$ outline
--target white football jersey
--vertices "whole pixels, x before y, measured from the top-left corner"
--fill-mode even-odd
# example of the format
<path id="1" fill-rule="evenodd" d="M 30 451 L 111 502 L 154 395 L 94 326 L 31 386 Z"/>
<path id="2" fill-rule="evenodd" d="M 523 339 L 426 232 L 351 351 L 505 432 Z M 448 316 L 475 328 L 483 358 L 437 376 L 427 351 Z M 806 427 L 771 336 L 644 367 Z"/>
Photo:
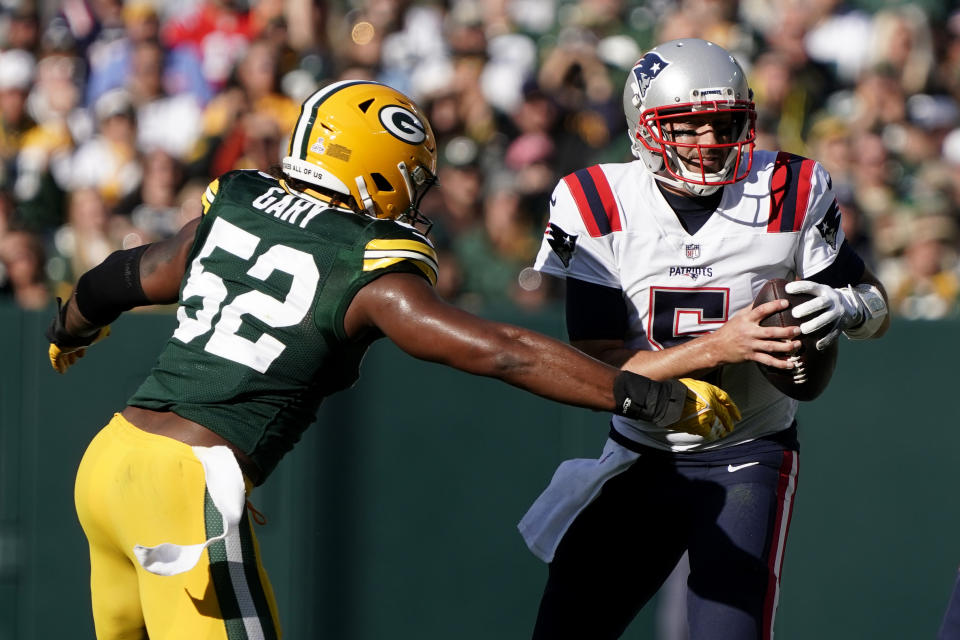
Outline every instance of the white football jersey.
<path id="1" fill-rule="evenodd" d="M 751 172 L 745 180 L 725 186 L 718 208 L 694 235 L 687 233 L 641 162 L 596 165 L 566 176 L 553 191 L 549 223 L 534 267 L 542 272 L 621 289 L 629 312 L 626 347 L 658 351 L 719 328 L 734 312 L 751 305 L 761 286 L 770 278 L 801 279 L 821 271 L 833 263 L 843 240 L 839 210 L 827 172 L 815 161 L 783 152 L 755 151 Z M 613 416 L 613 427 L 623 435 L 644 445 L 675 451 L 700 450 L 727 446 L 785 429 L 793 422 L 798 403 L 768 384 L 753 361 L 722 367 L 719 384 L 738 405 L 744 417 L 732 435 L 710 445 L 698 436 L 658 428 L 650 423 Z"/>

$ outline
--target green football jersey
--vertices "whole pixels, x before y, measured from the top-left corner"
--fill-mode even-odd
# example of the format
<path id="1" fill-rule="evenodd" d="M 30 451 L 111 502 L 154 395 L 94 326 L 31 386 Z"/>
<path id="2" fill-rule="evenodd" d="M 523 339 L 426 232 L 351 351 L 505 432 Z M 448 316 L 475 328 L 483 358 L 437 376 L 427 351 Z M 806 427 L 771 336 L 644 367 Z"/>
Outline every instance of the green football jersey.
<path id="1" fill-rule="evenodd" d="M 420 275 L 435 285 L 437 273 L 436 254 L 430 241 L 409 225 L 330 208 L 322 202 L 289 190 L 280 181 L 257 171 L 234 171 L 213 182 L 204 195 L 204 215 L 196 233 L 180 295 L 177 316 L 179 323 L 149 376 L 128 402 L 134 406 L 173 413 L 210 428 L 249 455 L 266 477 L 314 419 L 322 398 L 352 385 L 358 379 L 360 360 L 377 334 L 353 341 L 344 334 L 344 314 L 357 291 L 386 272 L 405 272 Z"/>

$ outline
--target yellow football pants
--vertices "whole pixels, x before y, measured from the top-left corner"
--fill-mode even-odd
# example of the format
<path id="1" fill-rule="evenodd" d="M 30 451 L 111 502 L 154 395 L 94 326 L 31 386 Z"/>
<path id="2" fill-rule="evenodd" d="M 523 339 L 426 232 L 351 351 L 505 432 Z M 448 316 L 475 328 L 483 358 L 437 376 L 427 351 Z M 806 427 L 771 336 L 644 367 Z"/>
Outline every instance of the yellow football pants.
<path id="1" fill-rule="evenodd" d="M 237 530 L 207 548 L 196 567 L 177 576 L 157 576 L 142 569 L 132 552 L 135 544 L 151 546 L 166 542 L 185 544 L 200 543 L 223 532 L 222 518 L 206 491 L 203 467 L 189 446 L 172 439 L 144 432 L 116 414 L 91 442 L 81 462 L 76 478 L 75 505 L 90 548 L 92 606 L 97 640 L 185 640 L 268 640 L 281 638 L 276 605 L 246 511 Z"/>

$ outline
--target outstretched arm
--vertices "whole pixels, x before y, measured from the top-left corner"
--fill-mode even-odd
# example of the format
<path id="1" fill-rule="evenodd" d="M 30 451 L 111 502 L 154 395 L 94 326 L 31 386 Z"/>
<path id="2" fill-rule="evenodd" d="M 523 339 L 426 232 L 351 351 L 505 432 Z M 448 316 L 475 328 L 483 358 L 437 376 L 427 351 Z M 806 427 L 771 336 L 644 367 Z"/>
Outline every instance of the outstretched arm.
<path id="1" fill-rule="evenodd" d="M 578 352 L 570 346 L 541 334 L 516 326 L 482 319 L 443 301 L 421 277 L 407 274 L 396 273 L 383 276 L 364 287 L 355 297 L 345 318 L 346 331 L 354 335 L 367 326 L 377 327 L 405 352 L 417 358 L 450 366 L 472 374 L 493 377 L 545 397 L 599 410 L 614 410 L 613 383 L 617 370 Z"/>
<path id="2" fill-rule="evenodd" d="M 609 366 L 555 339 L 521 327 L 482 319 L 444 302 L 422 278 L 408 274 L 395 273 L 382 276 L 360 290 L 351 303 L 345 318 L 345 330 L 354 337 L 370 327 L 376 327 L 408 354 L 421 359 L 447 365 L 472 374 L 497 378 L 512 385 L 552 400 L 596 410 L 613 411 L 622 415 L 653 421 L 663 426 L 672 425 L 684 417 L 684 430 L 714 438 L 728 433 L 739 416 L 735 407 L 721 390 L 713 388 L 718 395 L 705 399 L 677 380 L 659 382 Z M 713 403 L 708 416 L 698 417 L 686 424 L 698 411 L 698 401 L 701 405 Z"/>
<path id="3" fill-rule="evenodd" d="M 84 355 L 86 347 L 109 334 L 108 326 L 124 311 L 140 306 L 171 303 L 177 301 L 180 284 L 186 269 L 186 261 L 200 218 L 187 223 L 174 237 L 148 245 L 128 250 L 116 251 L 100 264 L 82 275 L 67 303 L 61 306 L 47 331 L 47 336 L 51 343 L 49 356 L 53 367 L 62 374 L 80 357 Z"/>

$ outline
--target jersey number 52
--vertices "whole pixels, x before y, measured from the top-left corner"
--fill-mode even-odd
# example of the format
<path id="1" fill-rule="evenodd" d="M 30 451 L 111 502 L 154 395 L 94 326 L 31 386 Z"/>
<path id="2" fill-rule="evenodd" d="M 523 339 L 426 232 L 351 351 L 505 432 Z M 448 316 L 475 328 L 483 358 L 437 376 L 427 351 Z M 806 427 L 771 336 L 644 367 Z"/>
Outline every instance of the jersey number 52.
<path id="1" fill-rule="evenodd" d="M 183 303 L 194 297 L 202 298 L 202 305 L 192 318 L 183 305 L 176 312 L 180 324 L 172 336 L 186 344 L 213 331 L 204 345 L 205 351 L 247 366 L 262 374 L 283 351 L 286 346 L 276 338 L 264 333 L 255 341 L 238 335 L 244 315 L 252 316 L 270 327 L 278 328 L 295 325 L 301 322 L 311 308 L 319 280 L 319 273 L 312 254 L 280 244 L 273 245 L 253 259 L 261 241 L 259 237 L 219 217 L 214 222 L 202 249 L 189 266 L 189 275 L 181 296 Z M 243 261 L 254 263 L 245 273 L 258 280 L 265 281 L 276 270 L 292 275 L 290 288 L 283 301 L 258 290 L 249 290 L 234 297 L 231 302 L 221 308 L 230 293 L 224 279 L 204 267 L 203 260 L 210 257 L 218 248 Z"/>

